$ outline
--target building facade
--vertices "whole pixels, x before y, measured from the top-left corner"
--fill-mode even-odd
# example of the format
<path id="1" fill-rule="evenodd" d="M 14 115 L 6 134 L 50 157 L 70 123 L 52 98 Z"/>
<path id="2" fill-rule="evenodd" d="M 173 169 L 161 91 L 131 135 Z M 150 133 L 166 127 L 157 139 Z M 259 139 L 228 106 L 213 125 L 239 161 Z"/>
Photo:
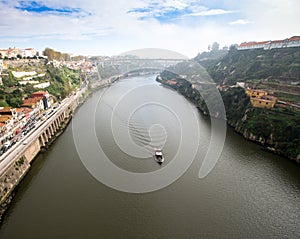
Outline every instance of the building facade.
<path id="1" fill-rule="evenodd" d="M 282 40 L 265 41 L 259 42 L 254 42 L 256 41 L 250 42 L 245 42 L 240 44 L 237 48 L 239 50 L 258 49 L 262 49 L 267 50 L 276 48 L 295 47 L 300 47 L 300 36 L 293 36 L 293 37 Z"/>

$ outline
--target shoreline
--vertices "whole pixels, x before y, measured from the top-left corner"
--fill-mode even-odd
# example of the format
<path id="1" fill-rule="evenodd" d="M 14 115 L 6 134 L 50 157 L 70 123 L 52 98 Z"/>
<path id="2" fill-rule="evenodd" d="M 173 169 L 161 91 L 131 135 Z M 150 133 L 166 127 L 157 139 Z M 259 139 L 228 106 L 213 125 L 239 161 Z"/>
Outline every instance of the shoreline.
<path id="1" fill-rule="evenodd" d="M 91 85 L 91 88 L 87 88 L 79 97 L 78 103 L 77 104 L 73 111 L 62 125 L 61 125 L 59 130 L 53 135 L 49 141 L 44 147 L 40 148 L 37 154 L 32 158 L 24 171 L 20 173 L 19 177 L 14 183 L 12 187 L 5 196 L 5 198 L 0 199 L 0 227 L 1 225 L 4 217 L 7 210 L 12 202 L 14 198 L 15 192 L 18 188 L 19 185 L 26 176 L 30 170 L 31 168 L 32 162 L 34 162 L 38 155 L 47 151 L 51 146 L 64 132 L 67 128 L 67 127 L 70 123 L 73 117 L 73 115 L 84 103 L 93 93 L 101 89 L 109 87 L 112 84 L 120 79 L 125 77 L 123 75 L 119 76 L 114 76 L 108 79 L 106 79 L 102 81 L 98 84 Z"/>
<path id="2" fill-rule="evenodd" d="M 300 158 L 291 158 L 289 157 L 279 150 L 275 148 L 265 144 L 261 139 L 261 138 L 256 135 L 246 132 L 244 132 L 240 131 L 238 127 L 230 122 L 226 119 L 226 124 L 233 129 L 235 133 L 239 135 L 248 141 L 252 142 L 260 146 L 262 150 L 278 155 L 295 163 L 298 165 L 300 164 Z M 218 118 L 212 115 L 211 115 L 207 112 L 201 106 L 197 104 L 193 98 L 185 94 L 183 94 L 175 88 L 170 85 L 166 84 L 166 82 L 162 79 L 160 79 L 156 78 L 156 81 L 160 82 L 162 85 L 175 91 L 182 95 L 197 107 L 197 108 L 203 115 L 204 116 L 208 116 L 216 118 Z"/>
<path id="3" fill-rule="evenodd" d="M 91 90 L 87 89 L 86 91 L 82 93 L 79 99 L 79 101 L 74 110 L 65 120 L 60 126 L 60 127 L 56 133 L 52 136 L 45 146 L 40 148 L 36 155 L 31 159 L 29 163 L 27 163 L 23 171 L 17 169 L 19 172 L 18 178 L 15 181 L 5 196 L 5 197 L 0 199 L 0 227 L 1 225 L 6 212 L 14 198 L 15 192 L 18 188 L 19 185 L 26 176 L 30 170 L 33 162 L 34 162 L 38 155 L 47 151 L 51 146 L 64 132 L 67 128 L 71 121 L 73 117 L 73 115 L 77 110 L 95 90 L 98 90 L 94 88 Z M 16 162 L 17 159 L 12 160 Z M 84 93 L 87 92 L 86 94 Z"/>

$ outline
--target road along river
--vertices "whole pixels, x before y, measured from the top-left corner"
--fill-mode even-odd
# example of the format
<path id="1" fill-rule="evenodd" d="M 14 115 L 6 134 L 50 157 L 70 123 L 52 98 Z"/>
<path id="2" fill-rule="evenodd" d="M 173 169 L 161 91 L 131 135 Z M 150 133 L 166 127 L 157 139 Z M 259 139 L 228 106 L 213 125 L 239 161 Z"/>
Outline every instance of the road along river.
<path id="1" fill-rule="evenodd" d="M 121 80 L 110 87 L 96 92 L 79 108 L 67 129 L 47 151 L 37 157 L 30 172 L 21 183 L 0 229 L 0 238 L 6 239 L 21 238 L 71 238 L 75 239 L 88 238 L 300 238 L 300 182 L 299 165 L 288 160 L 261 150 L 260 146 L 247 141 L 235 133 L 229 127 L 222 153 L 216 165 L 206 178 L 199 179 L 198 174 L 210 144 L 210 119 L 202 116 L 192 104 L 176 92 L 155 82 L 155 76 L 141 76 Z M 162 148 L 165 156 L 165 161 L 161 167 L 153 159 L 154 148 Z"/>

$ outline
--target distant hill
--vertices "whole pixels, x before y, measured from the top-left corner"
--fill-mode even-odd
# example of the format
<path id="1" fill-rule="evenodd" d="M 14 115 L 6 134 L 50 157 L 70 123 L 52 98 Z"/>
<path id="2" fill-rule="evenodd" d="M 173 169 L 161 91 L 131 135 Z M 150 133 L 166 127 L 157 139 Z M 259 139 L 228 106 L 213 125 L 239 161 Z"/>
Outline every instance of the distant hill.
<path id="1" fill-rule="evenodd" d="M 295 85 L 300 84 L 300 47 L 292 47 L 290 48 L 283 48 L 267 50 L 260 49 L 246 50 L 239 50 L 232 48 L 223 57 L 216 61 L 211 60 L 207 61 L 203 60 L 203 56 L 194 58 L 206 68 L 208 72 L 213 79 L 217 83 L 232 85 L 239 81 L 256 82 L 266 82 Z"/>

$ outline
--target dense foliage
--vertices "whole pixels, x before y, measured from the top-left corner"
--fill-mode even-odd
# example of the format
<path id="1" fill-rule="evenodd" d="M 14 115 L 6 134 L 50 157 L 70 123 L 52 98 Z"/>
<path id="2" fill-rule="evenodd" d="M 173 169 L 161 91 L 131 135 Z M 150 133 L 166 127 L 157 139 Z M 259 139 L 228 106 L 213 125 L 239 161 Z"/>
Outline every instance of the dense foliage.
<path id="1" fill-rule="evenodd" d="M 46 88 L 47 91 L 58 99 L 63 99 L 73 91 L 75 90 L 75 88 L 79 86 L 81 81 L 80 78 L 80 71 L 78 71 L 72 70 L 66 67 L 64 67 L 58 68 L 48 64 L 47 68 L 47 72 L 46 76 L 49 80 L 50 82 L 50 86 Z"/>
<path id="2" fill-rule="evenodd" d="M 239 87 L 235 88 L 231 88 L 226 91 L 221 91 L 221 93 L 226 112 L 226 117 L 228 122 L 232 125 L 234 125 L 242 119 L 246 111 L 249 107 L 251 107 L 249 98 L 245 93 L 244 89 Z"/>

